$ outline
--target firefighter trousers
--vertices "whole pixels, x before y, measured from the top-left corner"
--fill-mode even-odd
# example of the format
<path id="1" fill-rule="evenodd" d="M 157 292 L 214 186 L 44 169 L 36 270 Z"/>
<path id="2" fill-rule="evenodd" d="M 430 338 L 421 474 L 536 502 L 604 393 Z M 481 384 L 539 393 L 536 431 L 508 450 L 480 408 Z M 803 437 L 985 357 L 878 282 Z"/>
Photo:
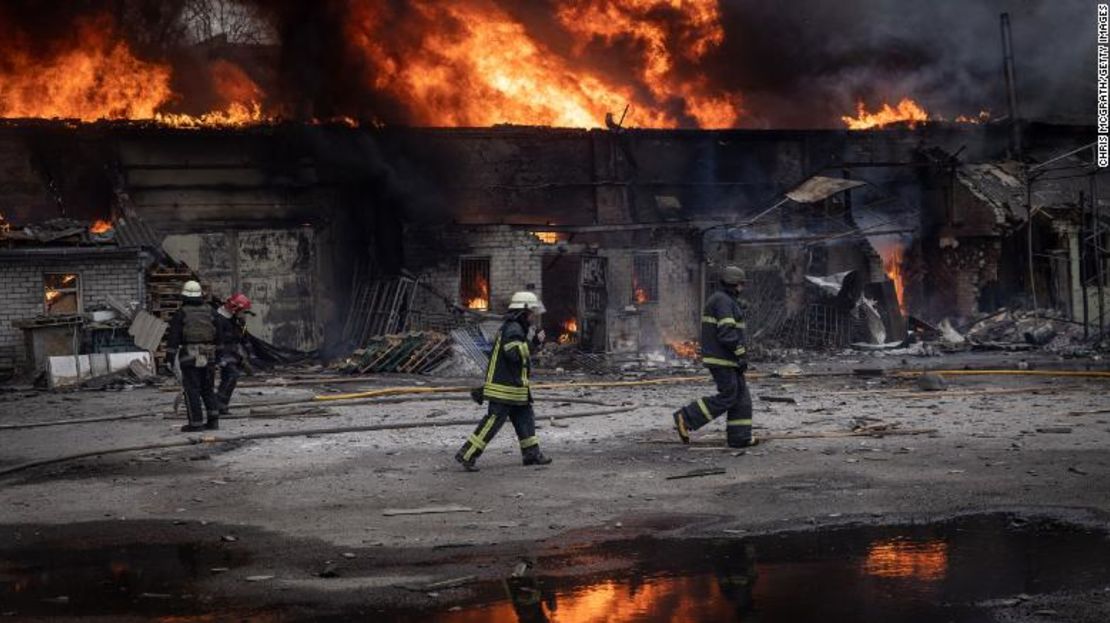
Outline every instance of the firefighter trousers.
<path id="1" fill-rule="evenodd" d="M 221 406 L 221 411 L 225 411 L 230 403 L 230 400 L 239 379 L 243 373 L 242 368 L 238 362 L 230 361 L 224 363 L 220 368 L 220 381 L 216 394 Z"/>
<path id="2" fill-rule="evenodd" d="M 736 368 L 716 366 L 708 366 L 717 387 L 717 395 L 700 398 L 682 408 L 682 412 L 687 428 L 692 431 L 701 428 L 720 415 L 727 413 L 726 427 L 728 444 L 742 446 L 750 443 L 752 436 L 752 399 L 743 372 Z"/>
<path id="3" fill-rule="evenodd" d="M 209 423 L 218 419 L 220 406 L 214 390 L 214 366 L 196 366 L 184 364 L 181 367 L 181 381 L 185 395 L 185 402 L 189 425 L 197 426 L 205 424 L 205 409 L 207 412 Z"/>
<path id="4" fill-rule="evenodd" d="M 491 401 L 486 415 L 465 442 L 460 450 L 463 460 L 474 461 L 479 457 L 504 424 L 507 419 L 511 421 L 517 435 L 522 454 L 526 457 L 539 453 L 538 439 L 535 432 L 534 412 L 531 404 L 521 405 L 513 405 Z"/>

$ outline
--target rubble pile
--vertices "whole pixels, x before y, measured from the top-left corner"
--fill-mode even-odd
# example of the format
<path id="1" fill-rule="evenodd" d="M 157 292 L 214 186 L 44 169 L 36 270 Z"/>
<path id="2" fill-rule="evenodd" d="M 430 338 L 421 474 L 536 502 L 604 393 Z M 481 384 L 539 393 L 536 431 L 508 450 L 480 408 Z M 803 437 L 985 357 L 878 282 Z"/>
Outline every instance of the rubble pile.
<path id="1" fill-rule="evenodd" d="M 974 349 L 1023 350 L 1041 349 L 1051 352 L 1068 355 L 1078 355 L 1106 348 L 1106 339 L 1100 341 L 1097 328 L 1088 332 L 1087 338 L 1083 325 L 1067 318 L 1064 313 L 1056 310 L 1010 310 L 1004 309 L 976 320 L 965 330 L 964 335 Z"/>
<path id="2" fill-rule="evenodd" d="M 533 353 L 533 365 L 537 368 L 552 370 L 584 372 L 599 374 L 610 374 L 616 371 L 606 355 L 602 353 L 589 353 L 581 351 L 579 345 L 572 343 L 566 343 L 548 342 L 540 349 Z"/>

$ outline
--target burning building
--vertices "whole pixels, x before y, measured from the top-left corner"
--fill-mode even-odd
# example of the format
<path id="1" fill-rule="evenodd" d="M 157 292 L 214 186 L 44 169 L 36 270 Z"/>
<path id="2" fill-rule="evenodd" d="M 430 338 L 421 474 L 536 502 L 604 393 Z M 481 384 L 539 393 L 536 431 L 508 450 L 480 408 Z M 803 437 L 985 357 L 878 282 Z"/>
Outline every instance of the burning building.
<path id="1" fill-rule="evenodd" d="M 376 331 L 456 325 L 471 312 L 499 312 L 514 290 L 533 289 L 547 302 L 546 332 L 588 351 L 688 350 L 699 323 L 701 302 L 722 264 L 740 264 L 751 274 L 750 327 L 754 340 L 812 346 L 853 341 L 863 298 L 886 338 L 897 340 L 908 314 L 928 321 L 970 316 L 1041 291 L 1037 304 L 1090 312 L 1104 303 L 1104 191 L 1013 174 L 1007 162 L 1042 163 L 1083 144 L 1088 128 L 1064 123 L 1021 123 L 968 113 L 984 104 L 937 97 L 922 87 L 950 80 L 933 57 L 911 46 L 903 68 L 875 67 L 865 54 L 829 51 L 824 64 L 840 83 L 807 74 L 805 59 L 784 57 L 773 80 L 741 62 L 749 87 L 730 82 L 724 70 L 738 45 L 775 56 L 761 36 L 741 42 L 727 33 L 760 9 L 715 2 L 555 2 L 533 10 L 493 1 L 379 3 L 350 0 L 310 7 L 297 3 L 242 2 L 214 23 L 211 13 L 138 12 L 129 2 L 110 14 L 84 3 L 45 12 L 21 1 L 2 8 L 8 58 L 0 67 L 0 165 L 6 173 L 0 207 L 17 229 L 52 218 L 141 222 L 154 233 L 149 247 L 196 272 L 218 297 L 242 290 L 256 303 L 251 332 L 282 347 L 333 354 L 348 351 Z M 790 193 L 816 178 L 851 182 L 836 192 L 791 198 Z M 819 291 L 832 275 L 842 301 L 832 306 Z M 831 97 L 797 97 L 802 83 L 827 90 Z M 32 312 L 5 305 L 7 322 Z M 1032 184 L 1032 220 L 1020 193 Z M 1033 259 L 1033 271 L 1021 269 L 1014 254 Z M 852 82 L 864 74 L 877 84 Z"/>

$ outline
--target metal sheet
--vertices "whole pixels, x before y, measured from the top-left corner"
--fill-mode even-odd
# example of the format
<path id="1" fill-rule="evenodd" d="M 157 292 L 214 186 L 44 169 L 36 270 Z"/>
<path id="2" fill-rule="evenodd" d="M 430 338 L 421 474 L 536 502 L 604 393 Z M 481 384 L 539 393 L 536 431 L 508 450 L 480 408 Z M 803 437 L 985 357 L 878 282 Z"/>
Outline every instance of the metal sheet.
<path id="1" fill-rule="evenodd" d="M 792 200 L 801 203 L 811 203 L 823 200 L 836 194 L 854 188 L 865 185 L 865 181 L 819 176 L 815 176 L 808 179 L 800 185 L 785 194 Z"/>

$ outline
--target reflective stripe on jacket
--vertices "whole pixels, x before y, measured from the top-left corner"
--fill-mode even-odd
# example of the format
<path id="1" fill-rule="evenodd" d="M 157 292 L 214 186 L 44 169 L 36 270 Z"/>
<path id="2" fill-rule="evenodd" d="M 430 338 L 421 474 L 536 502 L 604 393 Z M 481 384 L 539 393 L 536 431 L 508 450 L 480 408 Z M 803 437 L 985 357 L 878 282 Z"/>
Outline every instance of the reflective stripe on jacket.
<path id="1" fill-rule="evenodd" d="M 529 378 L 531 365 L 530 357 L 531 351 L 526 331 L 522 324 L 516 320 L 507 320 L 500 329 L 496 338 L 488 367 L 483 391 L 486 399 L 495 402 L 517 405 L 529 404 L 530 400 Z"/>
<path id="2" fill-rule="evenodd" d="M 701 332 L 701 343 L 702 363 L 709 366 L 738 367 L 738 362 L 746 357 L 746 324 L 743 318 L 741 305 L 731 293 L 720 288 L 708 298 L 702 315 Z"/>

